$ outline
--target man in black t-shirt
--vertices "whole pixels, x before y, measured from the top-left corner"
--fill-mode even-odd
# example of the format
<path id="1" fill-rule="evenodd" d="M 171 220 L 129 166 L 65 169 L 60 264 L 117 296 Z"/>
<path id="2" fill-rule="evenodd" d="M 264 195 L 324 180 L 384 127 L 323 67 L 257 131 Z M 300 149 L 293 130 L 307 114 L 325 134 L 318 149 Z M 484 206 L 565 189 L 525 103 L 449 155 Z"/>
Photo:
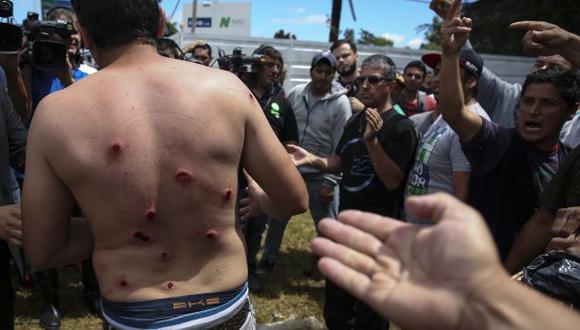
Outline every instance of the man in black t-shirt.
<path id="1" fill-rule="evenodd" d="M 391 85 L 395 78 L 395 67 L 391 65 L 392 61 L 385 55 L 372 55 L 363 62 L 361 75 L 357 78 L 360 100 L 367 106 L 366 110 L 353 116 L 347 124 L 334 155 L 329 158 L 320 158 L 297 146 L 291 145 L 288 148 L 297 165 L 311 165 L 328 172 L 343 172 L 343 179 L 340 186 L 340 210 L 353 209 L 368 211 L 395 218 L 399 217 L 402 204 L 404 183 L 412 162 L 417 141 L 416 134 L 411 121 L 393 111 L 389 96 Z M 355 328 L 368 329 L 385 329 L 385 321 L 366 306 L 329 281 L 326 281 L 326 301 L 324 309 L 325 320 L 329 329 L 338 329 L 354 322 Z"/>
<path id="2" fill-rule="evenodd" d="M 283 64 L 282 54 L 270 45 L 262 45 L 254 51 L 253 55 L 261 57 L 255 68 L 257 75 L 256 84 L 249 87 L 258 101 L 271 127 L 282 144 L 295 144 L 298 140 L 298 135 L 296 121 L 291 107 L 279 82 L 280 75 Z M 269 222 L 268 236 L 263 257 L 259 265 L 262 272 L 273 270 L 288 219 L 271 219 L 264 215 L 255 215 L 248 206 L 249 200 L 244 198 L 240 203 L 242 207 L 240 211 L 241 220 L 246 220 L 242 227 L 245 234 L 247 249 L 247 256 L 250 284 L 250 290 L 261 291 L 261 285 L 254 275 L 257 267 L 256 258 L 260 246 L 262 234 Z"/>

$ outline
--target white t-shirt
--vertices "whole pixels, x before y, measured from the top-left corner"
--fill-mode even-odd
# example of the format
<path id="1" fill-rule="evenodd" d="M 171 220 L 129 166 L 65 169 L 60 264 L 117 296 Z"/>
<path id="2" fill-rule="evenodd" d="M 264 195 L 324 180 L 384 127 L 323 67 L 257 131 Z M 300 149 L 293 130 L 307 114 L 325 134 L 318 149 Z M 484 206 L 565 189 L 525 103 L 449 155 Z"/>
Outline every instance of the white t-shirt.
<path id="1" fill-rule="evenodd" d="M 419 144 L 416 155 L 414 164 L 410 171 L 405 191 L 405 197 L 430 194 L 438 192 L 443 192 L 451 194 L 455 193 L 453 181 L 453 172 L 470 172 L 470 165 L 462 151 L 461 144 L 457 135 L 443 118 L 439 116 L 423 136 Z M 489 120 L 488 115 L 477 102 L 469 107 L 470 110 Z M 418 219 L 405 212 L 407 221 L 414 222 Z"/>

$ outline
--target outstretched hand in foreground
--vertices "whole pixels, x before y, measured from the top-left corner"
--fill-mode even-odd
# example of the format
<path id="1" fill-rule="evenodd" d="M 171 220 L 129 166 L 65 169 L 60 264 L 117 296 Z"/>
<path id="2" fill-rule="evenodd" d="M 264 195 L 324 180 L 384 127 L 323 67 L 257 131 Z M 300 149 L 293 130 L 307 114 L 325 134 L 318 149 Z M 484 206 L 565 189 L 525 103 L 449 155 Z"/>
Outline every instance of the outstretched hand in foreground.
<path id="1" fill-rule="evenodd" d="M 319 263 L 319 269 L 326 277 L 369 305 L 385 317 L 404 327 L 417 328 L 456 328 L 462 323 L 462 314 L 471 297 L 478 295 L 478 291 L 495 282 L 495 278 L 507 277 L 500 264 L 494 244 L 483 220 L 476 211 L 448 195 L 439 194 L 424 197 L 412 198 L 407 201 L 407 209 L 420 218 L 433 219 L 435 225 L 427 227 L 407 224 L 397 220 L 359 211 L 348 211 L 340 213 L 338 220 L 324 219 L 318 226 L 323 238 L 316 238 L 312 243 L 313 252 L 322 257 Z"/>

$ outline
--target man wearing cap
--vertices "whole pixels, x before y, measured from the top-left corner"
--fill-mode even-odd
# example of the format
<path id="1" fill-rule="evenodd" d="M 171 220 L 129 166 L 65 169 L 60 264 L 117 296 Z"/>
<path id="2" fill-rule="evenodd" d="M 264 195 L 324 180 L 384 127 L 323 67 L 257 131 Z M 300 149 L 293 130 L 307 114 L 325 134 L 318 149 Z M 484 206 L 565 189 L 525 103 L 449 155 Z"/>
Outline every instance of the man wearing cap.
<path id="1" fill-rule="evenodd" d="M 460 142 L 457 135 L 440 115 L 438 109 L 430 113 L 424 113 L 433 116 L 434 121 L 423 135 L 416 154 L 415 162 L 409 176 L 405 191 L 406 198 L 414 196 L 443 192 L 453 195 L 463 201 L 467 200 L 470 170 L 470 165 L 462 151 Z M 461 84 L 464 91 L 464 106 L 471 111 L 487 119 L 490 119 L 476 100 L 477 86 L 483 64 L 483 60 L 476 54 L 462 51 L 459 56 Z M 439 74 L 441 63 L 441 54 L 432 53 L 423 55 L 422 61 L 434 70 L 433 86 L 434 98 L 439 99 Z M 410 222 L 421 222 L 425 219 L 418 219 L 411 213 L 406 212 L 406 220 Z M 419 114 L 410 118 L 421 116 L 424 114 Z"/>
<path id="2" fill-rule="evenodd" d="M 340 186 L 340 211 L 353 209 L 376 213 L 394 218 L 400 218 L 405 178 L 411 166 L 417 141 L 416 134 L 411 121 L 393 110 L 390 94 L 390 90 L 394 80 L 396 70 L 391 59 L 384 55 L 371 55 L 363 61 L 361 75 L 357 78 L 360 99 L 367 107 L 365 111 L 355 114 L 347 124 L 334 154 L 330 157 L 319 157 L 297 146 L 288 147 L 297 165 L 307 165 L 314 166 L 328 172 L 343 172 L 343 179 Z M 369 308 L 331 282 L 326 282 L 324 315 L 328 329 L 347 329 L 350 324 L 357 329 L 384 329 L 385 322 Z"/>
<path id="3" fill-rule="evenodd" d="M 469 202 L 483 214 L 492 232 L 503 260 L 512 245 L 516 234 L 539 205 L 539 195 L 552 178 L 568 149 L 558 142 L 559 132 L 563 124 L 576 110 L 576 103 L 580 96 L 579 88 L 580 82 L 578 75 L 571 71 L 556 68 L 540 70 L 529 75 L 522 88 L 522 95 L 518 107 L 516 129 L 507 129 L 472 112 L 465 107 L 459 67 L 461 49 L 469 36 L 471 21 L 467 18 L 460 19 L 460 1 L 455 1 L 442 27 L 442 51 L 440 80 L 450 82 L 440 86 L 440 110 L 444 118 L 458 135 L 464 152 L 471 165 L 471 173 L 469 195 Z"/>
<path id="4" fill-rule="evenodd" d="M 310 71 L 311 81 L 306 84 L 296 86 L 289 92 L 288 99 L 294 112 L 298 129 L 298 145 L 319 157 L 330 157 L 333 153 L 338 144 L 345 125 L 351 115 L 351 108 L 346 94 L 347 90 L 334 80 L 337 63 L 335 55 L 329 50 L 323 50 L 313 55 Z M 311 166 L 303 166 L 299 169 L 307 185 L 309 196 L 309 207 L 315 226 L 324 217 L 336 218 L 338 210 L 338 185 L 339 177 L 331 174 L 325 174 L 318 168 Z M 305 271 L 308 275 L 315 269 L 310 265 Z"/>

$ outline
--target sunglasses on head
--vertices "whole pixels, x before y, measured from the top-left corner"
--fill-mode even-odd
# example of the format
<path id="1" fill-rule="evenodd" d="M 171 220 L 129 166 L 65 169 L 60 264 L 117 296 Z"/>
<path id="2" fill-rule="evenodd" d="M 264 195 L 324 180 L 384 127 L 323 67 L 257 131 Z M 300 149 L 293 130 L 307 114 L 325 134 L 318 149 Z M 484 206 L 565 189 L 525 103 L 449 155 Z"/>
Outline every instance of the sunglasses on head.
<path id="1" fill-rule="evenodd" d="M 376 85 L 383 81 L 387 81 L 389 80 L 385 77 L 383 77 L 375 75 L 370 75 L 368 76 L 360 76 L 356 78 L 356 83 L 360 85 L 361 85 L 366 81 L 368 80 L 368 83 L 371 85 Z"/>

